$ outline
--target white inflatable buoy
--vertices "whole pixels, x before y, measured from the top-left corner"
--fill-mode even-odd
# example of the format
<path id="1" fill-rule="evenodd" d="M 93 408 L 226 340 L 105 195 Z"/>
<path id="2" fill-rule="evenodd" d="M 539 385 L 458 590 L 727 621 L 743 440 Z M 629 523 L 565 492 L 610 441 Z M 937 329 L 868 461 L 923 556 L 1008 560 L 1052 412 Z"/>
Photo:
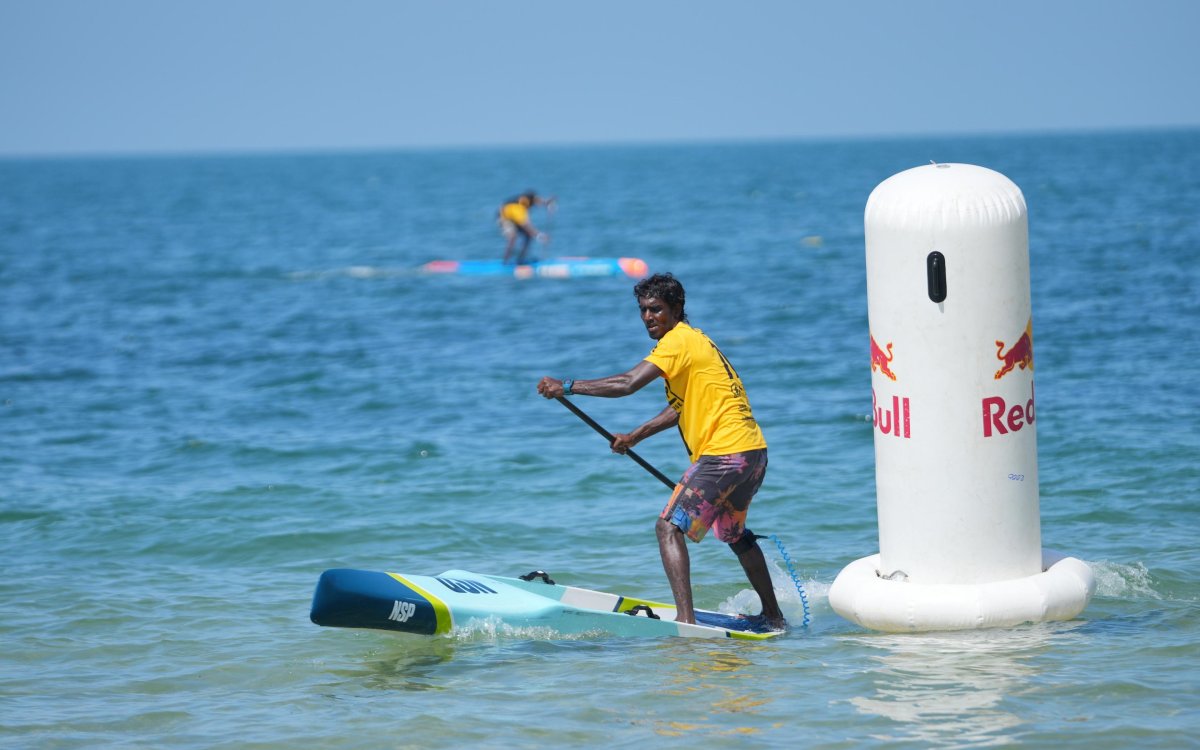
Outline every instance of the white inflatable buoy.
<path id="1" fill-rule="evenodd" d="M 1030 621 L 1070 619 L 1083 610 L 1095 589 L 1094 577 L 1085 563 L 1041 548 L 1035 423 L 1036 409 L 1026 206 L 1020 188 L 998 172 L 967 164 L 932 164 L 896 174 L 873 190 L 865 210 L 867 277 L 880 553 L 851 563 L 836 577 L 828 597 L 837 614 L 866 627 L 887 631 L 941 630 L 1014 625 Z"/>

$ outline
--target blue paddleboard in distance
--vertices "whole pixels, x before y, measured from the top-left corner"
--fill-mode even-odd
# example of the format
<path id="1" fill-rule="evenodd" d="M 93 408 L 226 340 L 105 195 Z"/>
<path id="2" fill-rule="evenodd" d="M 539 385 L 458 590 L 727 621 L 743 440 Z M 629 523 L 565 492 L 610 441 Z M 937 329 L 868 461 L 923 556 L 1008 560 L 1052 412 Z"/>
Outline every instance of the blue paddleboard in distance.
<path id="1" fill-rule="evenodd" d="M 499 260 L 433 260 L 421 266 L 421 271 L 432 274 L 452 274 L 464 276 L 506 276 L 520 279 L 541 278 L 578 278 L 623 275 L 632 278 L 642 278 L 648 275 L 648 266 L 641 258 L 617 258 L 556 257 L 523 264 L 505 263 Z"/>

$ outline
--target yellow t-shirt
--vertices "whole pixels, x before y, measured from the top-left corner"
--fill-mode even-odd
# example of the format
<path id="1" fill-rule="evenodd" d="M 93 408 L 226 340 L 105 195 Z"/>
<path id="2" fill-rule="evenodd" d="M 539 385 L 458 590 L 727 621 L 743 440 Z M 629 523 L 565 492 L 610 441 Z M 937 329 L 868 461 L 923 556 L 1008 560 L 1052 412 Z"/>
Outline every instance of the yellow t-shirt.
<path id="1" fill-rule="evenodd" d="M 529 211 L 527 206 L 520 202 L 512 202 L 504 205 L 501 210 L 501 218 L 522 226 L 529 222 Z"/>
<path id="2" fill-rule="evenodd" d="M 725 455 L 767 447 L 764 437 L 752 413 L 742 382 L 733 367 L 716 346 L 702 331 L 680 322 L 657 342 L 656 346 L 645 359 L 660 368 L 666 376 L 666 393 L 668 404 L 680 414 L 679 428 L 691 460 L 695 461 L 702 455 Z"/>

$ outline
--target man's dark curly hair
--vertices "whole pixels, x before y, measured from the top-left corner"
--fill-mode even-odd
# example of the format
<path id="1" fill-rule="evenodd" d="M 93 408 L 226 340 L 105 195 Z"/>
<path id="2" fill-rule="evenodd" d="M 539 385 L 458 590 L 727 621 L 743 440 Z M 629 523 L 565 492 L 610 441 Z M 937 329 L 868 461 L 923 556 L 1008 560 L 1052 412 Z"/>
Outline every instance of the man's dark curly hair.
<path id="1" fill-rule="evenodd" d="M 681 321 L 688 322 L 684 307 L 685 303 L 685 292 L 682 283 L 670 273 L 663 273 L 653 275 L 638 282 L 634 287 L 634 294 L 638 299 L 645 298 L 658 298 L 674 309 L 678 308 L 678 316 Z"/>

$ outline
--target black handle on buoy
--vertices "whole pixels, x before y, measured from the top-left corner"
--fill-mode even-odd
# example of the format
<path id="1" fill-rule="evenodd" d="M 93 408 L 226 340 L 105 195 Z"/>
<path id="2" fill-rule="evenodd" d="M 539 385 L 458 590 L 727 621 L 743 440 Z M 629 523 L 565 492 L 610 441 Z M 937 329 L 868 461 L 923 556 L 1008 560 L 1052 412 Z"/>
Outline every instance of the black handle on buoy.
<path id="1" fill-rule="evenodd" d="M 939 303 L 945 300 L 947 296 L 947 289 L 945 259 L 944 255 L 937 251 L 933 251 L 927 257 L 927 277 L 929 298 L 935 303 Z"/>

